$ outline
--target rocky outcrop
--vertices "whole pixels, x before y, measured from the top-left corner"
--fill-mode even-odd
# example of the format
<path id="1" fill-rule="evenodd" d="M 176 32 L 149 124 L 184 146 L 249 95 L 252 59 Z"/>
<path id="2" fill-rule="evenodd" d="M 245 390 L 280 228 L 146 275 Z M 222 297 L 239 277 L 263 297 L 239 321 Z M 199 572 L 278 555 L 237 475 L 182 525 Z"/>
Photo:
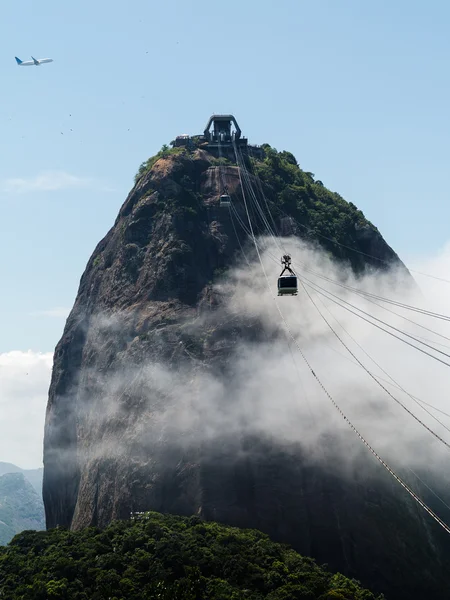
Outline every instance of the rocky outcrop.
<path id="1" fill-rule="evenodd" d="M 342 478 L 333 467 L 333 452 L 328 448 L 328 467 L 311 465 L 300 449 L 248 434 L 239 437 L 195 435 L 202 429 L 201 415 L 189 415 L 189 398 L 198 391 L 196 374 L 204 370 L 225 384 L 224 403 L 233 403 L 232 357 L 240 342 L 267 343 L 270 333 L 257 318 L 230 317 L 223 308 L 221 294 L 212 285 L 246 244 L 247 234 L 218 202 L 224 186 L 217 166 L 205 151 L 162 157 L 139 179 L 123 205 L 114 226 L 96 248 L 81 279 L 78 295 L 55 353 L 45 429 L 43 492 L 48 527 L 59 525 L 76 529 L 91 525 L 104 526 L 113 519 L 129 517 L 130 511 L 151 510 L 198 516 L 240 526 L 258 528 L 331 566 L 394 598 L 418 597 L 443 598 L 445 554 L 441 553 L 441 533 L 391 481 L 381 476 L 371 457 L 363 458 L 358 477 Z M 398 263 L 399 259 L 377 231 L 354 210 L 347 214 L 348 239 L 340 240 L 363 253 Z M 238 168 L 230 164 L 223 173 L 238 214 L 245 223 Z M 309 235 L 289 217 L 289 196 L 282 211 L 274 211 L 277 229 L 284 234 Z M 170 373 L 177 382 L 179 393 L 168 396 L 161 380 Z M 343 247 L 318 238 L 319 242 L 341 259 Z M 192 426 L 177 434 L 180 413 L 192 418 Z M 267 198 L 275 204 L 278 191 L 266 181 Z M 360 270 L 364 257 L 349 254 L 349 261 Z M 305 204 L 314 189 L 309 185 L 299 192 Z M 164 374 L 153 370 L 152 365 L 164 365 Z M 314 224 L 305 212 L 305 223 L 311 228 Z M 338 438 L 341 447 L 354 442 Z M 167 418 L 161 422 L 161 406 Z"/>

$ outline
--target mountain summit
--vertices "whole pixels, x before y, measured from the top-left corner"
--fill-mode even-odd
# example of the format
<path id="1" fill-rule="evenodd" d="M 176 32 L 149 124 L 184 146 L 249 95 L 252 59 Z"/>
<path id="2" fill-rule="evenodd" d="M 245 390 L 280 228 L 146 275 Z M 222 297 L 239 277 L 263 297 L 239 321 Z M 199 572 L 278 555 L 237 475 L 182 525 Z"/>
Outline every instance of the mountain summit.
<path id="1" fill-rule="evenodd" d="M 141 165 L 134 185 L 111 229 L 95 248 L 80 282 L 78 294 L 55 352 L 45 429 L 43 490 L 47 527 L 64 526 L 75 530 L 92 525 L 104 526 L 133 512 L 150 510 L 185 515 L 261 530 L 305 553 L 393 598 L 445 598 L 447 554 L 437 526 L 375 461 L 350 431 L 339 431 L 320 438 L 321 460 L 312 460 L 307 441 L 315 423 L 303 412 L 297 425 L 293 415 L 306 396 L 292 378 L 282 376 L 290 359 L 282 325 L 267 293 L 265 275 L 275 295 L 283 243 L 301 250 L 292 258 L 294 270 L 311 251 L 359 276 L 393 270 L 410 286 L 414 284 L 400 259 L 362 212 L 300 167 L 292 153 L 248 144 L 232 115 L 213 115 L 201 136 L 182 135 Z M 293 298 L 281 299 L 293 320 L 303 318 Z M 337 456 L 355 456 L 351 469 L 339 469 Z M 285 429 L 278 426 L 289 410 Z M 285 356 L 276 351 L 284 344 Z"/>

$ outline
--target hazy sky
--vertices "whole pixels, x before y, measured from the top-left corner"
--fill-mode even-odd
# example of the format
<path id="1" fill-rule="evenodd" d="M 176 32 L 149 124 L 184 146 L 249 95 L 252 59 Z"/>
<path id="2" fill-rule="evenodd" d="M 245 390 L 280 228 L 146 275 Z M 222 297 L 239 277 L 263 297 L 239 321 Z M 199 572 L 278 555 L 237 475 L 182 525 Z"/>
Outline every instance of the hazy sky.
<path id="1" fill-rule="evenodd" d="M 450 4 L 442 0 L 367 3 L 359 0 L 255 0 L 219 2 L 172 0 L 167 2 L 106 0 L 67 2 L 45 0 L 40 2 L 1 0 L 0 68 L 2 84 L 0 108 L 0 245 L 2 293 L 0 297 L 0 354 L 16 351 L 29 362 L 27 351 L 52 353 L 77 292 L 79 279 L 95 246 L 112 225 L 140 163 L 180 133 L 201 133 L 211 113 L 232 112 L 251 143 L 265 143 L 293 152 L 302 167 L 313 172 L 324 184 L 361 208 L 401 257 L 412 265 L 439 254 L 449 239 L 449 193 L 445 181 L 450 155 L 450 76 Z M 14 56 L 28 61 L 31 57 L 53 57 L 54 63 L 38 67 L 17 67 Z M 0 404 L 9 401 L 0 389 Z"/>

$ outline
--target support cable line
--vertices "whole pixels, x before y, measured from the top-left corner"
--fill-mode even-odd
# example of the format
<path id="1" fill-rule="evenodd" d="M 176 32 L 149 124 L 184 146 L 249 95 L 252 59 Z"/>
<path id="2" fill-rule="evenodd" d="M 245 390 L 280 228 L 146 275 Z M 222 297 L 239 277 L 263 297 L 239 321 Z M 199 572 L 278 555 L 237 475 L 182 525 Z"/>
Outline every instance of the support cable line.
<path id="1" fill-rule="evenodd" d="M 288 215 L 278 206 L 274 206 L 274 208 L 284 215 L 292 219 L 301 227 L 306 230 L 308 234 L 313 234 L 318 237 L 322 238 L 336 245 L 356 253 L 378 261 L 388 266 L 392 266 L 392 261 L 389 261 L 364 252 L 346 245 L 322 234 L 310 227 L 299 222 Z M 414 269 L 405 266 L 408 271 L 427 277 L 447 283 L 450 283 L 450 280 L 442 277 L 437 276 Z M 267 202 L 262 189 L 262 184 L 258 176 L 253 176 L 259 181 L 261 192 L 267 204 Z M 254 163 L 255 159 L 252 156 Z"/>
<path id="2" fill-rule="evenodd" d="M 420 338 L 409 334 L 381 320 L 376 317 L 371 317 L 374 319 L 393 329 L 415 341 L 420 344 L 422 344 L 438 353 L 442 354 L 448 358 L 450 358 L 450 354 L 442 351 L 427 343 L 427 342 L 426 338 Z M 328 280 L 338 285 L 356 293 L 361 296 L 362 295 L 372 295 L 368 293 L 361 291 L 355 289 L 350 286 L 345 286 L 345 284 L 342 284 L 331 279 L 316 273 L 310 269 L 305 265 L 304 266 L 306 270 L 313 273 L 318 277 Z M 238 165 L 244 172 L 244 176 L 248 174 L 243 163 L 242 157 L 239 157 L 237 153 L 236 157 Z M 247 177 L 247 182 L 252 192 L 252 196 L 254 201 L 258 206 L 261 212 L 262 211 L 259 205 L 258 200 L 255 194 L 252 189 L 251 183 Z M 274 236 L 272 230 L 268 226 L 268 231 L 275 243 L 278 243 Z M 372 316 L 356 307 L 353 307 L 360 311 L 369 316 Z M 425 328 L 437 335 L 441 335 L 432 330 Z M 376 305 L 382 308 L 386 308 L 383 307 L 372 301 Z M 382 297 L 373 295 L 375 297 L 382 299 Z M 299 260 L 299 264 L 303 264 L 305 263 L 301 263 Z M 393 310 L 389 312 L 393 312 L 396 314 Z M 420 327 L 422 325 L 416 324 Z M 386 310 L 390 310 L 387 307 Z M 442 317 L 444 315 L 439 315 Z M 445 338 L 449 339 L 450 342 L 450 338 Z M 443 336 L 444 338 L 447 336 Z M 241 158 L 241 160 L 238 159 Z M 267 219 L 266 222 L 267 224 Z M 372 300 L 367 300 L 370 301 Z M 401 315 L 396 315 L 399 316 Z"/>
<path id="3" fill-rule="evenodd" d="M 386 384 L 396 388 L 401 391 L 402 391 L 410 397 L 424 405 L 429 407 L 443 415 L 450 418 L 450 414 L 427 402 L 415 396 L 406 390 L 398 384 L 392 382 L 379 376 L 378 374 L 371 372 L 375 377 Z M 357 362 L 345 354 L 342 353 L 338 350 L 329 344 L 326 344 L 329 349 L 337 354 L 349 362 L 356 366 L 359 366 Z M 359 344 L 352 338 L 348 332 L 346 332 L 355 342 L 361 348 L 363 352 L 365 352 Z M 378 363 L 374 363 L 381 369 L 384 373 L 384 371 Z M 388 377 L 392 377 L 391 376 L 387 374 Z"/>
<path id="4" fill-rule="evenodd" d="M 370 373 L 374 378 L 376 377 L 375 381 L 379 380 L 384 382 L 399 389 L 406 394 L 412 399 L 435 410 L 440 413 L 450 417 L 449 414 L 426 402 L 419 399 L 408 392 L 401 386 L 379 365 L 374 360 L 354 339 L 343 327 L 331 313 L 330 314 L 344 330 L 347 334 L 354 342 L 368 357 L 375 365 L 391 379 L 391 382 L 384 379 L 372 373 Z M 410 467 L 406 468 L 440 501 L 446 508 L 450 508 L 441 497 L 437 494 L 420 478 L 418 474 L 413 471 Z M 352 360 L 352 359 L 336 350 L 333 347 L 329 346 L 331 349 L 347 360 L 348 360 L 357 366 L 361 366 L 356 362 Z M 437 419 L 428 411 L 425 411 L 433 418 L 447 430 L 450 431 L 442 422 Z M 270 252 L 266 250 L 273 260 L 277 261 Z M 253 194 L 254 201 L 258 202 L 255 194 Z M 244 226 L 246 232 L 248 233 L 248 229 Z M 292 351 L 289 344 L 290 351 L 292 357 Z M 294 361 L 297 370 L 298 372 L 298 367 Z M 390 312 L 396 313 L 387 309 Z M 367 372 L 368 370 L 366 367 L 365 369 Z M 330 312 L 326 306 L 328 312 Z M 298 373 L 299 377 L 300 377 L 299 371 Z M 256 238 L 254 241 L 256 242 Z M 408 409 L 406 409 L 409 413 Z M 410 322 L 414 323 L 413 321 Z"/>
<path id="5" fill-rule="evenodd" d="M 371 373 L 381 381 L 402 391 L 412 399 L 424 405 L 449 418 L 450 418 L 450 414 L 427 402 L 415 396 L 406 390 L 396 382 L 392 383 L 393 379 L 383 368 L 370 357 L 367 353 L 341 325 L 334 315 L 332 316 L 344 330 L 347 334 L 354 342 L 378 367 L 382 371 L 392 380 L 390 381 L 384 379 L 377 374 Z M 249 237 L 251 237 L 249 230 L 243 222 L 236 210 L 236 209 L 233 205 L 229 208 L 236 214 L 240 226 Z M 357 366 L 359 366 L 357 362 L 353 361 L 350 357 L 341 353 L 332 346 L 327 344 L 330 349 L 346 360 Z M 268 254 L 276 264 L 278 264 L 278 260 L 273 254 L 266 250 Z M 233 222 L 234 232 L 242 249 L 236 229 Z M 251 265 L 248 259 L 244 254 L 247 265 Z M 442 426 L 447 429 L 445 425 L 439 421 Z"/>
<path id="6" fill-rule="evenodd" d="M 442 443 L 450 450 L 450 445 L 446 441 L 423 422 L 386 388 L 384 386 L 375 375 L 370 372 L 367 368 L 350 349 L 340 337 L 325 317 L 315 302 L 302 282 L 303 289 L 310 300 L 320 315 L 332 332 L 349 353 L 376 383 L 398 404 L 411 416 L 437 439 Z M 450 355 L 435 348 L 392 326 L 361 310 L 365 314 L 389 327 L 390 327 L 406 336 L 411 338 L 450 358 Z M 410 396 L 418 405 L 423 410 L 446 430 L 450 432 L 450 429 L 429 411 Z M 393 380 L 396 385 L 406 394 L 407 392 Z M 378 364 L 377 365 L 389 378 L 390 376 Z M 258 202 L 256 195 L 252 194 L 254 201 Z M 373 359 L 363 350 L 372 361 Z M 269 230 L 271 234 L 273 233 Z"/>
<path id="7" fill-rule="evenodd" d="M 312 274 L 317 278 L 329 281 L 338 286 L 349 290 L 365 300 L 390 313 L 437 336 L 450 341 L 450 337 L 444 335 L 419 323 L 408 318 L 403 315 L 392 310 L 365 296 L 363 291 L 358 291 L 343 284 L 327 277 L 307 267 L 307 265 L 298 260 L 297 263 L 302 265 L 305 271 Z M 450 346 L 421 336 L 417 335 L 413 338 L 421 344 L 420 340 L 433 343 L 448 349 L 450 350 Z M 272 253 L 268 252 L 267 253 L 274 262 L 278 263 L 277 258 Z M 440 351 L 434 348 L 438 353 Z M 405 335 L 409 335 L 406 332 Z"/>
<path id="8" fill-rule="evenodd" d="M 355 294 L 378 307 L 396 316 L 445 340 L 450 341 L 450 337 L 444 335 L 384 306 L 371 299 L 373 297 L 381 301 L 387 302 L 391 304 L 397 305 L 403 308 L 409 308 L 415 311 L 417 307 L 402 305 L 396 302 L 356 288 L 349 286 L 315 271 L 299 260 L 297 260 L 297 264 L 301 264 L 304 270 L 318 278 L 331 283 Z M 432 316 L 446 320 L 450 318 L 444 315 L 439 315 L 436 313 L 427 312 L 425 316 Z M 439 345 L 450 350 L 450 346 L 433 340 L 432 343 Z M 272 253 L 268 252 L 268 254 L 274 262 L 278 262 L 277 258 Z M 421 339 L 430 342 L 432 341 L 430 339 L 419 336 L 415 336 L 417 340 Z M 418 313 L 423 309 L 417 309 Z"/>
<path id="9" fill-rule="evenodd" d="M 344 330 L 347 334 L 362 351 L 375 363 L 377 367 L 391 379 L 391 381 L 384 379 L 377 374 L 371 373 L 374 376 L 381 381 L 398 389 L 406 394 L 412 399 L 424 405 L 449 418 L 450 418 L 450 414 L 427 402 L 410 393 L 401 386 L 377 363 L 367 353 L 343 327 L 334 315 L 332 315 L 333 317 Z M 327 344 L 330 349 L 355 365 L 359 366 L 357 362 L 352 360 L 350 357 L 341 353 L 332 346 Z M 235 208 L 233 205 L 232 208 L 236 213 L 240 225 L 247 235 L 251 236 L 250 232 L 237 213 Z M 278 263 L 278 261 L 274 255 L 266 250 L 274 262 Z M 240 241 L 233 223 L 234 230 L 240 244 Z M 447 428 L 445 425 L 439 421 L 439 422 L 446 430 Z M 250 265 L 247 257 L 245 257 L 247 264 Z M 330 312 L 328 308 L 326 309 Z"/>
<path id="10" fill-rule="evenodd" d="M 345 289 L 361 297 L 382 309 L 395 315 L 413 324 L 418 327 L 423 329 L 445 340 L 450 341 L 450 337 L 444 335 L 415 321 L 380 304 L 371 298 L 371 294 L 362 290 L 358 290 L 328 277 L 310 268 L 304 263 L 297 260 L 298 264 L 302 264 L 304 270 L 320 279 L 330 282 L 335 285 Z M 450 347 L 445 344 L 440 344 L 437 342 L 432 342 L 441 345 L 450 349 Z"/>
<path id="11" fill-rule="evenodd" d="M 422 353 L 443 364 L 448 367 L 450 367 L 450 363 L 443 360 L 420 347 L 416 346 L 407 340 L 404 339 L 392 332 L 371 321 L 358 313 L 355 310 L 359 311 L 373 319 L 377 320 L 390 327 L 396 329 L 366 312 L 327 290 L 303 276 L 302 278 L 304 282 L 308 282 L 308 285 L 318 293 L 326 297 L 351 313 L 370 324 Z M 343 304 L 351 306 L 354 310 L 352 310 Z M 437 352 L 443 353 L 435 348 L 432 348 Z M 425 342 L 419 342 L 423 344 Z"/>
<path id="12" fill-rule="evenodd" d="M 273 225 L 273 230 L 278 238 L 279 236 L 275 222 L 270 210 L 269 206 L 268 201 L 264 193 L 262 182 L 260 178 L 255 174 L 254 169 L 252 169 L 251 175 L 255 181 L 258 189 L 261 196 L 264 200 L 268 214 L 269 214 L 271 221 Z M 253 160 L 249 162 L 255 163 L 255 161 L 250 148 L 249 148 L 249 156 Z"/>
<path id="13" fill-rule="evenodd" d="M 441 314 L 397 301 L 380 296 L 364 290 L 358 289 L 321 274 L 319 274 L 309 268 L 298 260 L 299 263 L 304 265 L 305 269 L 319 277 L 328 281 L 333 284 L 346 289 L 360 295 L 368 296 L 375 299 L 407 309 L 428 316 L 446 321 L 450 321 L 450 316 Z"/>
<path id="14" fill-rule="evenodd" d="M 297 340 L 293 335 L 285 318 L 278 304 L 276 296 L 273 296 L 277 309 L 289 335 L 292 339 L 307 366 L 327 397 L 347 424 L 380 463 L 423 509 L 450 535 L 450 527 L 424 502 L 420 498 L 393 470 L 381 457 L 366 440 L 345 414 L 326 388 L 313 369 L 303 352 Z M 262 270 L 270 293 L 271 293 L 270 283 L 257 245 L 248 207 L 244 191 L 242 184 L 241 169 L 239 169 L 239 175 L 243 194 L 243 198 L 253 242 L 255 247 Z M 233 146 L 237 157 L 237 150 L 234 141 Z"/>
<path id="15" fill-rule="evenodd" d="M 238 218 L 239 218 L 239 214 L 238 216 L 236 209 L 233 205 L 232 203 L 231 203 L 229 208 L 231 221 L 233 229 L 239 245 L 242 254 L 247 265 L 250 266 L 250 263 L 248 258 L 244 250 L 239 236 L 238 235 L 236 228 L 235 222 L 233 216 L 233 212 L 235 212 L 236 213 Z"/>
<path id="16" fill-rule="evenodd" d="M 227 194 L 229 198 L 229 209 L 230 217 L 233 229 L 239 245 L 241 252 L 248 266 L 250 266 L 250 263 L 243 248 L 240 238 L 237 233 L 237 232 L 233 216 L 233 212 L 236 217 L 241 224 L 241 226 L 245 226 L 240 217 L 232 201 L 229 193 L 227 190 Z M 222 169 L 223 165 L 221 145 L 220 136 L 218 140 L 219 164 L 219 181 L 223 191 L 224 190 L 227 189 L 223 182 L 224 182 L 224 177 Z"/>
<path id="17" fill-rule="evenodd" d="M 371 376 L 376 378 L 376 379 L 392 385 L 410 397 L 414 402 L 426 405 L 443 414 L 446 416 L 450 417 L 450 415 L 428 403 L 416 397 L 406 390 L 363 348 L 347 330 L 337 318 L 325 304 L 321 298 L 317 296 L 318 300 L 329 314 L 346 334 L 354 343 L 371 361 L 379 369 L 391 380 L 388 381 L 371 372 L 365 367 L 364 368 Z M 450 428 L 432 415 L 429 411 L 425 411 L 443 427 L 450 433 Z M 305 285 L 301 282 L 308 296 L 310 295 L 305 288 Z M 349 360 L 354 364 L 357 365 L 354 361 L 345 356 Z M 339 355 L 344 356 L 340 352 Z"/>
<path id="18" fill-rule="evenodd" d="M 438 353 L 450 358 L 450 354 L 438 349 L 422 340 L 424 339 L 410 334 L 374 316 L 360 308 L 346 301 L 342 298 L 338 297 L 341 301 L 346 303 L 352 306 L 364 314 L 377 321 L 382 323 L 386 326 L 417 342 L 422 344 Z"/>
<path id="19" fill-rule="evenodd" d="M 365 300 L 386 311 L 396 316 L 401 318 L 403 320 L 408 322 L 441 338 L 450 341 L 450 338 L 421 324 L 398 313 L 382 305 L 375 301 L 368 298 L 364 298 Z M 417 338 L 439 345 L 450 350 L 450 346 L 441 342 L 433 341 L 429 339 L 422 336 L 416 335 Z"/>
<path id="20" fill-rule="evenodd" d="M 450 507 L 448 503 L 439 495 L 431 488 L 428 485 L 412 468 L 408 467 L 407 467 L 410 472 L 416 477 L 419 482 L 427 488 L 429 492 L 433 495 L 450 511 Z"/>
<path id="21" fill-rule="evenodd" d="M 386 388 L 366 367 L 352 351 L 335 330 L 328 320 L 326 318 L 308 291 L 304 283 L 300 280 L 306 294 L 326 324 L 339 341 L 349 353 L 372 379 L 400 406 L 423 427 L 450 450 L 450 444 L 446 441 L 429 427 L 411 411 Z M 424 411 L 446 429 L 450 432 L 450 429 L 442 423 L 433 415 L 428 410 L 421 406 Z"/>
<path id="22" fill-rule="evenodd" d="M 333 243 L 360 254 L 379 261 L 389 266 L 393 265 L 392 261 L 387 261 L 378 257 L 368 254 L 340 243 L 328 237 L 301 223 L 293 217 L 284 212 L 282 209 L 272 202 L 271 203 L 276 211 L 293 220 L 298 225 L 308 231 Z M 401 303 L 397 303 L 396 301 L 378 296 L 374 296 L 383 301 L 393 303 L 408 309 L 423 313 L 436 318 L 440 318 L 444 320 L 450 320 L 450 316 L 437 313 L 416 307 Z M 449 283 L 450 283 L 450 280 L 425 273 L 412 269 L 408 269 L 408 271 L 417 273 Z M 261 192 L 273 221 L 273 219 L 268 206 L 269 201 L 266 198 L 262 188 L 262 183 L 257 175 L 253 175 L 254 179 L 259 182 Z M 361 290 L 355 290 L 355 288 L 349 288 L 364 294 L 370 294 Z M 338 283 L 331 279 L 334 283 Z"/>
<path id="23" fill-rule="evenodd" d="M 241 170 L 243 174 L 247 184 L 247 188 L 253 200 L 260 215 L 262 221 L 268 231 L 274 242 L 282 253 L 286 254 L 286 250 L 281 244 L 277 235 L 270 225 L 266 217 L 262 208 L 259 203 L 251 182 L 251 176 L 245 166 L 242 155 L 238 157 L 238 166 Z M 269 215 L 272 216 L 270 212 L 269 210 Z"/>
<path id="24" fill-rule="evenodd" d="M 220 207 L 229 207 L 231 203 L 231 199 L 228 190 L 227 184 L 224 176 L 223 169 L 223 165 L 224 167 L 223 161 L 220 136 L 219 135 L 218 141 L 219 163 L 219 176 L 220 192 L 219 203 Z"/>

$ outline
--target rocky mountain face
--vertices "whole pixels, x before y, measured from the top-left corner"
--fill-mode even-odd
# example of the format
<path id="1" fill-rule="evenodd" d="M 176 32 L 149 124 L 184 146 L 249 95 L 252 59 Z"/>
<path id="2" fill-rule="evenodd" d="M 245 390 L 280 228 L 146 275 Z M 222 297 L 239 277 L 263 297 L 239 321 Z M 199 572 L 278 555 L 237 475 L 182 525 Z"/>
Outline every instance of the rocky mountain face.
<path id="1" fill-rule="evenodd" d="M 180 152 L 165 152 L 157 161 L 149 161 L 121 209 L 113 227 L 95 249 L 81 279 L 78 295 L 55 353 L 45 429 L 43 490 L 47 527 L 64 526 L 75 530 L 90 525 L 106 526 L 112 519 L 127 518 L 131 511 L 152 510 L 212 519 L 228 524 L 259 529 L 347 575 L 356 577 L 374 590 L 385 592 L 389 598 L 444 598 L 449 554 L 442 546 L 448 543 L 433 523 L 369 456 L 363 455 L 356 477 L 341 477 L 334 464 L 333 444 L 325 446 L 326 466 L 311 465 L 300 449 L 254 433 L 228 437 L 224 412 L 222 435 L 207 436 L 201 414 L 196 414 L 191 427 L 180 432 L 176 425 L 180 414 L 191 416 L 189 401 L 197 394 L 208 395 L 201 372 L 224 384 L 223 404 L 218 410 L 230 410 L 235 400 L 233 357 L 244 340 L 253 346 L 270 343 L 270 335 L 259 317 L 228 315 L 221 294 L 213 285 L 243 250 L 251 257 L 247 232 L 235 224 L 246 221 L 239 169 L 231 163 L 220 169 L 215 158 L 202 149 Z M 292 155 L 265 148 L 266 158 L 253 164 L 252 171 L 260 177 L 278 233 L 314 240 L 335 258 L 347 261 L 356 272 L 401 262 L 373 225 L 368 223 L 360 211 L 298 168 Z M 236 210 L 235 220 L 219 203 L 224 178 Z M 338 435 L 333 443 L 351 447 L 358 442 Z M 175 394 L 166 393 L 172 378 L 179 381 L 180 372 L 183 376 Z M 255 215 L 255 234 L 263 232 L 263 225 Z M 163 364 L 164 374 L 151 368 Z"/>
<path id="2" fill-rule="evenodd" d="M 45 529 L 44 506 L 41 498 L 31 484 L 20 471 L 19 473 L 7 473 L 0 476 L 0 545 L 6 545 L 16 534 L 28 529 L 39 530 Z"/>

